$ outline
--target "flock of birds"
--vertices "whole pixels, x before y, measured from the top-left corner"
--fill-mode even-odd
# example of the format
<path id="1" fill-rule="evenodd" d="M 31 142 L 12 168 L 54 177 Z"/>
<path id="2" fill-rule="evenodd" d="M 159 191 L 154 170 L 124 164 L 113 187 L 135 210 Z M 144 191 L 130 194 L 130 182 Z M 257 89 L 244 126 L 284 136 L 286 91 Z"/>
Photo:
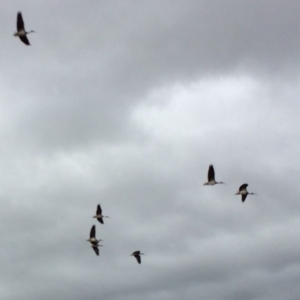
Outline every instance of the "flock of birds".
<path id="1" fill-rule="evenodd" d="M 33 33 L 36 31 L 30 30 L 32 31 L 27 31 L 25 30 L 25 26 L 21 12 L 17 12 L 17 30 L 14 34 L 14 36 L 19 37 L 22 42 L 29 47 L 30 43 L 28 39 L 27 36 L 29 33 Z M 98 248 L 104 246 L 100 244 L 101 239 L 98 240 L 96 237 L 96 227 L 97 226 L 93 225 L 90 231 L 90 238 L 86 241 L 90 241 L 91 246 L 98 257 L 100 252 Z M 100 204 L 98 204 L 96 214 L 93 218 L 95 218 L 102 224 L 104 224 L 103 218 L 109 218 L 109 216 L 103 216 L 102 214 L 102 210 Z M 135 257 L 138 263 L 141 264 L 141 255 L 145 254 L 140 252 L 142 251 L 135 251 L 130 255 Z"/>
<path id="2" fill-rule="evenodd" d="M 211 185 L 220 184 L 224 184 L 224 182 L 217 182 L 215 179 L 215 173 L 213 165 L 210 165 L 208 171 L 208 181 L 203 185 Z M 245 183 L 240 186 L 238 192 L 237 191 L 235 195 L 241 195 L 241 198 L 242 202 L 245 202 L 247 195 L 257 195 L 254 193 L 250 193 L 247 191 L 247 187 L 248 185 L 249 184 Z"/>
<path id="3" fill-rule="evenodd" d="M 97 226 L 93 225 L 90 231 L 90 237 L 87 241 L 91 242 L 91 246 L 97 255 L 99 256 L 99 247 L 104 246 L 99 244 L 101 240 L 96 238 L 96 227 Z M 212 186 L 218 184 L 224 184 L 224 182 L 217 182 L 215 179 L 215 173 L 213 165 L 210 165 L 208 171 L 208 181 L 203 184 L 206 185 L 210 185 Z M 248 195 L 255 195 L 255 193 L 248 193 L 247 188 L 248 184 L 245 183 L 240 186 L 238 191 L 234 194 L 237 195 L 241 195 L 241 199 L 244 203 Z M 102 213 L 102 209 L 99 203 L 96 211 L 96 215 L 92 217 L 95 218 L 102 224 L 104 224 L 103 218 L 109 218 L 109 216 L 104 216 Z M 140 252 L 142 251 L 134 251 L 131 255 L 135 257 L 138 263 L 141 264 L 141 255 L 145 254 Z"/>
<path id="4" fill-rule="evenodd" d="M 27 37 L 27 34 L 36 32 L 32 30 L 27 32 L 25 29 L 23 18 L 21 12 L 18 12 L 17 17 L 17 31 L 13 36 L 19 37 L 22 42 L 27 45 L 31 45 Z M 90 238 L 86 241 L 89 241 L 91 245 L 97 256 L 99 256 L 99 247 L 104 246 L 100 244 L 101 239 L 98 240 L 96 237 L 96 227 L 97 226 L 93 225 L 90 231 Z M 212 186 L 216 184 L 224 184 L 224 182 L 217 182 L 215 179 L 215 173 L 213 165 L 210 165 L 208 171 L 208 181 L 203 185 L 210 185 Z M 241 185 L 235 195 L 241 195 L 242 202 L 245 202 L 247 195 L 255 195 L 255 193 L 249 193 L 247 190 L 248 183 L 247 185 L 246 183 Z M 93 218 L 95 218 L 102 224 L 104 224 L 103 218 L 109 218 L 109 216 L 102 216 L 102 210 L 100 204 L 98 204 L 96 214 Z M 141 255 L 145 255 L 139 251 L 135 251 L 130 255 L 135 257 L 138 263 L 141 264 Z"/>
<path id="5" fill-rule="evenodd" d="M 96 237 L 96 227 L 97 226 L 93 225 L 90 231 L 90 238 L 86 240 L 89 241 L 91 244 L 91 246 L 95 252 L 98 257 L 99 255 L 99 247 L 104 246 L 100 244 L 99 243 L 104 240 L 99 239 L 99 241 Z M 95 218 L 102 224 L 104 224 L 103 218 L 109 218 L 109 216 L 104 216 L 102 213 L 102 209 L 99 203 L 97 206 L 96 215 L 92 217 Z M 139 264 L 141 264 L 141 255 L 143 255 L 145 254 L 140 252 L 142 251 L 135 251 L 130 255 L 133 256 L 134 256 Z"/>

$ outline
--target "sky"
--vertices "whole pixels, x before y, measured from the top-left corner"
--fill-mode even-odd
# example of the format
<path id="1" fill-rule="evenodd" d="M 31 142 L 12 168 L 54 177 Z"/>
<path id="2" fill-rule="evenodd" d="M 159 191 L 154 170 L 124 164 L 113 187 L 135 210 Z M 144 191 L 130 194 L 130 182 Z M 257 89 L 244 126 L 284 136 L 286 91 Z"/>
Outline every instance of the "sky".
<path id="1" fill-rule="evenodd" d="M 11 0 L 4 3 L 0 12 L 1 35 L 0 76 L 0 216 L 1 220 L 0 233 L 1 299 L 45 299 L 168 300 L 172 299 L 207 300 L 298 300 L 300 292 L 299 186 L 300 116 L 300 1 L 194 0 L 98 0 L 32 1 Z M 27 31 L 36 30 L 28 36 L 31 46 L 26 46 L 15 36 L 17 11 L 22 12 Z M 97 238 L 104 239 L 99 258 L 86 241 L 92 225 L 96 225 Z M 226 183 L 213 186 L 205 186 L 209 164 L 214 164 L 217 180 Z M 244 203 L 235 194 L 242 183 L 248 183 L 248 191 L 257 194 L 248 196 Z M 102 205 L 103 214 L 109 216 L 102 225 L 93 218 L 98 203 Z M 140 266 L 130 254 L 137 249 L 144 252 Z"/>

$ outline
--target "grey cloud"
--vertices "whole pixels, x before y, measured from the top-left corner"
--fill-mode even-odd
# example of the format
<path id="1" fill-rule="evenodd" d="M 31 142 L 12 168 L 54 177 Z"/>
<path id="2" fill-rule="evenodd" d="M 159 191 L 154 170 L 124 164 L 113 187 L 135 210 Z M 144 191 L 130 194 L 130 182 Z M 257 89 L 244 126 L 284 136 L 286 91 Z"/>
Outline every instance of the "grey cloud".
<path id="1" fill-rule="evenodd" d="M 30 2 L 9 1 L 1 12 L 2 36 L 0 84 L 0 132 L 1 140 L 0 155 L 1 247 L 0 258 L 3 275 L 0 281 L 2 297 L 6 299 L 83 299 L 231 299 L 295 300 L 299 294 L 299 243 L 297 237 L 299 202 L 298 174 L 299 132 L 298 84 L 299 48 L 297 33 L 299 26 L 298 2 L 266 1 L 173 1 L 75 1 Z M 31 46 L 27 47 L 13 37 L 16 13 L 19 9 L 23 12 L 27 29 L 35 29 L 38 33 L 30 36 Z M 93 223 L 104 245 L 98 258 L 86 241 Z M 214 164 L 217 178 L 227 184 L 210 187 L 203 186 L 209 164 Z M 243 203 L 234 193 L 243 182 L 249 183 L 249 191 L 257 192 Z M 102 225 L 92 218 L 99 203 L 110 218 Z M 130 254 L 137 249 L 143 251 L 142 264 L 138 265 Z"/>

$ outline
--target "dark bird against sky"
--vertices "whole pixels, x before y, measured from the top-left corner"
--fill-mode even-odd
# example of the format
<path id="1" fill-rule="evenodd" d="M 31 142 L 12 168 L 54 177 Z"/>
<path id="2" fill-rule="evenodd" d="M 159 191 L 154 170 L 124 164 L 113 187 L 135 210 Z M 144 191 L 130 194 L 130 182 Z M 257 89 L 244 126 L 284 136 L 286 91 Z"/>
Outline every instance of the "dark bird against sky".
<path id="1" fill-rule="evenodd" d="M 134 256 L 139 264 L 141 264 L 141 259 L 140 255 L 144 255 L 145 254 L 140 252 L 140 251 L 136 251 L 132 253 L 131 256 Z"/>
<path id="2" fill-rule="evenodd" d="M 248 193 L 247 188 L 248 184 L 242 184 L 239 189 L 239 191 L 234 195 L 239 195 L 243 196 L 241 198 L 242 202 L 246 202 L 245 201 L 247 197 L 247 195 L 255 195 L 255 193 Z"/>
<path id="3" fill-rule="evenodd" d="M 27 34 L 35 32 L 35 31 L 32 30 L 28 32 L 26 32 L 24 23 L 21 12 L 18 12 L 17 17 L 17 31 L 14 35 L 14 36 L 18 36 L 23 43 L 27 45 L 30 45 L 29 41 L 27 37 Z"/>
<path id="4" fill-rule="evenodd" d="M 96 237 L 96 229 L 95 225 L 93 225 L 90 231 L 90 238 L 86 240 L 88 241 L 93 245 L 98 245 L 100 241 L 102 241 L 101 239 L 97 240 Z"/>
<path id="5" fill-rule="evenodd" d="M 96 215 L 92 217 L 95 218 L 102 224 L 104 224 L 104 222 L 103 218 L 109 218 L 109 216 L 103 216 L 102 214 L 102 210 L 100 204 L 98 204 L 96 214 Z"/>
<path id="6" fill-rule="evenodd" d="M 204 183 L 204 185 L 211 185 L 220 184 L 224 184 L 224 182 L 219 182 L 215 181 L 215 173 L 213 165 L 210 165 L 208 171 L 208 182 Z"/>

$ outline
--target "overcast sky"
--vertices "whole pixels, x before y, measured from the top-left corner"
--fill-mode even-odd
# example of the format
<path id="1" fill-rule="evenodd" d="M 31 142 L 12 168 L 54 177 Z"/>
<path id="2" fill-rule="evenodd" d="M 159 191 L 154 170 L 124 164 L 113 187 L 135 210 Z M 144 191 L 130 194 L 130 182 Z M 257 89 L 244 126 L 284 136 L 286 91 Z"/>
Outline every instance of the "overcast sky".
<path id="1" fill-rule="evenodd" d="M 300 1 L 260 0 L 150 0 L 100 0 L 78 1 L 9 0 L 2 4 L 0 12 L 1 35 L 0 76 L 0 245 L 0 299 L 38 300 L 42 299 L 169 300 L 180 299 L 199 300 L 298 300 L 300 293 L 300 203 L 299 199 L 300 139 Z M 26 46 L 15 36 L 17 11 L 22 11 L 26 29 L 37 32 L 28 36 L 31 46 Z M 98 258 L 86 240 L 94 223 L 99 237 L 104 240 Z M 225 185 L 205 186 L 209 164 L 214 164 L 217 181 L 225 181 Z M 248 191 L 257 193 L 242 203 L 240 197 L 234 195 L 242 183 L 249 183 Z M 93 218 L 98 203 L 102 205 L 103 213 L 111 217 L 102 225 Z M 130 254 L 136 250 L 144 252 L 140 266 Z"/>

